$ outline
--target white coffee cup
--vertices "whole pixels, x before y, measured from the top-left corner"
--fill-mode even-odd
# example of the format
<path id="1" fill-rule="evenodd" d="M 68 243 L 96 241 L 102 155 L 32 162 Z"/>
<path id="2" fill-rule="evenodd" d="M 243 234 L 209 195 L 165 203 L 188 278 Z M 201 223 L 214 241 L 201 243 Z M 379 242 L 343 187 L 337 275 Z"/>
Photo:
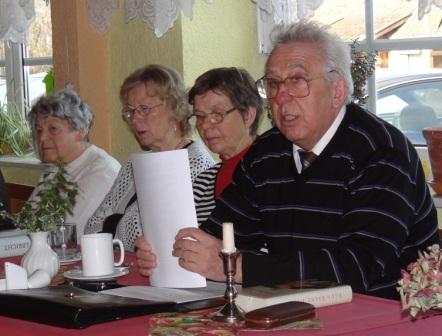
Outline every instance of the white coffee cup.
<path id="1" fill-rule="evenodd" d="M 114 273 L 114 266 L 119 266 L 123 263 L 125 254 L 123 243 L 118 239 L 112 239 L 112 235 L 109 233 L 97 233 L 95 234 L 86 234 L 81 237 L 82 272 L 82 276 L 100 276 L 109 275 Z M 114 244 L 118 244 L 120 249 L 120 258 L 115 264 L 113 248 Z"/>

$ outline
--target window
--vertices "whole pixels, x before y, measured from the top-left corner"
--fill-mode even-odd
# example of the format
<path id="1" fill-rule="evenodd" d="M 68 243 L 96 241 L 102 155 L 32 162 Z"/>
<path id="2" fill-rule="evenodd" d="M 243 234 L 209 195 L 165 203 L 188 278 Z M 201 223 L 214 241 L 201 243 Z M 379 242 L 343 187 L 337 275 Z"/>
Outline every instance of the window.
<path id="1" fill-rule="evenodd" d="M 52 67 L 52 30 L 50 12 L 50 6 L 44 1 L 35 1 L 35 20 L 30 26 L 27 45 L 18 43 L 4 42 L 0 43 L 0 104 L 13 104 L 19 110 L 24 111 L 28 110 L 38 97 L 45 93 L 45 86 L 42 81 L 47 72 Z"/>
<path id="2" fill-rule="evenodd" d="M 378 59 L 374 76 L 369 80 L 368 87 L 369 101 L 367 105 L 370 110 L 397 127 L 416 145 L 425 145 L 425 141 L 422 135 L 422 127 L 441 125 L 442 115 L 441 105 L 442 87 L 442 65 L 439 58 L 442 50 L 442 31 L 440 24 L 442 17 L 442 13 L 437 7 L 419 21 L 418 16 L 418 0 L 405 1 L 401 0 L 391 0 L 387 2 L 382 0 L 359 0 L 354 3 L 343 0 L 325 1 L 315 13 L 314 19 L 322 22 L 331 24 L 331 29 L 346 40 L 350 40 L 356 38 L 350 34 L 356 26 L 359 35 L 357 37 L 362 49 L 368 51 L 378 50 Z M 327 13 L 334 6 L 338 7 L 339 11 L 336 17 L 328 18 Z M 365 8 L 365 14 L 361 14 L 358 3 L 363 3 Z M 359 28 L 358 21 L 364 22 L 365 27 L 364 31 Z M 352 27 L 348 32 L 346 27 Z"/>
<path id="3" fill-rule="evenodd" d="M 378 51 L 378 57 L 375 73 L 369 80 L 367 86 L 369 98 L 367 108 L 393 124 L 403 131 L 415 145 L 425 145 L 421 133 L 423 125 L 427 126 L 431 119 L 434 125 L 442 125 L 442 11 L 434 5 L 432 10 L 419 21 L 418 14 L 418 0 L 352 0 L 323 0 L 321 5 L 314 12 L 313 20 L 318 21 L 329 26 L 332 31 L 348 42 L 357 39 L 361 49 L 367 51 Z M 418 116 L 414 116 L 414 127 L 410 131 L 410 121 L 401 123 L 400 116 L 403 110 L 407 111 L 409 105 L 415 106 Z M 427 111 L 430 107 L 434 112 L 437 118 L 425 118 L 422 111 L 422 105 Z M 260 46 L 266 45 L 261 38 Z M 424 119 L 428 121 L 424 123 L 419 119 Z"/>

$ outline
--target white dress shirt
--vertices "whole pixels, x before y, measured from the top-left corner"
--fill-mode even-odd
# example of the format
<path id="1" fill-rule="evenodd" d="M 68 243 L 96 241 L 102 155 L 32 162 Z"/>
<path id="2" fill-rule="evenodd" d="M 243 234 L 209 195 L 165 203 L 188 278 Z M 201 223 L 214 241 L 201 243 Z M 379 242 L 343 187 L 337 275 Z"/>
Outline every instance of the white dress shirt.
<path id="1" fill-rule="evenodd" d="M 344 105 L 339 112 L 331 126 L 329 128 L 311 150 L 316 156 L 319 156 L 323 150 L 327 145 L 330 141 L 336 132 L 344 117 L 345 116 L 346 106 Z M 297 171 L 301 173 L 302 169 L 302 165 L 301 160 L 299 154 L 299 150 L 305 150 L 293 143 L 293 155 Z"/>

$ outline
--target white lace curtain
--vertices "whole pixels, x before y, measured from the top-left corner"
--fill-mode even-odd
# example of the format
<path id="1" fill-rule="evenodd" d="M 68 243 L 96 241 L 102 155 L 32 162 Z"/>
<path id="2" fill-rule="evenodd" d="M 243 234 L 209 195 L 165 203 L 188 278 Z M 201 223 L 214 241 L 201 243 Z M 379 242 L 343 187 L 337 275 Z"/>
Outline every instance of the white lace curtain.
<path id="1" fill-rule="evenodd" d="M 190 19 L 193 19 L 193 6 L 196 0 L 124 0 L 125 22 L 127 23 L 137 17 L 147 24 L 150 29 L 154 30 L 155 35 L 159 38 L 171 28 L 172 28 L 181 11 L 182 13 Z M 106 34 L 110 27 L 110 22 L 112 14 L 118 9 L 119 0 L 87 0 L 87 10 L 90 21 L 95 30 L 102 34 Z M 203 0 L 209 4 L 214 0 Z"/>
<path id="2" fill-rule="evenodd" d="M 274 23 L 278 24 L 285 23 L 295 22 L 301 19 L 307 19 L 313 16 L 314 12 L 321 4 L 324 0 L 254 0 L 254 1 L 260 10 L 261 15 L 267 15 L 273 18 Z"/>
<path id="3" fill-rule="evenodd" d="M 26 36 L 30 25 L 35 18 L 34 0 L 0 0 L 0 40 L 15 42 L 24 43 L 26 42 Z"/>
<path id="4" fill-rule="evenodd" d="M 193 16 L 193 6 L 196 0 L 124 0 L 124 6 L 126 23 L 138 17 L 152 29 L 159 38 L 173 26 L 178 16 L 181 12 L 191 20 Z M 30 25 L 35 18 L 34 0 L 0 0 L 0 41 L 26 42 L 26 35 Z M 273 18 L 275 23 L 293 22 L 301 18 L 309 18 L 324 0 L 252 0 L 256 3 L 262 14 Z M 106 34 L 110 27 L 110 21 L 113 14 L 119 7 L 119 0 L 87 0 L 87 13 L 92 26 L 102 34 Z M 420 19 L 431 10 L 432 5 L 442 8 L 442 0 L 419 0 L 418 15 Z M 209 5 L 214 0 L 203 0 Z"/>
<path id="5" fill-rule="evenodd" d="M 442 0 L 419 0 L 418 16 L 419 20 L 423 18 L 424 15 L 429 13 L 431 9 L 432 5 L 434 5 L 442 9 Z"/>

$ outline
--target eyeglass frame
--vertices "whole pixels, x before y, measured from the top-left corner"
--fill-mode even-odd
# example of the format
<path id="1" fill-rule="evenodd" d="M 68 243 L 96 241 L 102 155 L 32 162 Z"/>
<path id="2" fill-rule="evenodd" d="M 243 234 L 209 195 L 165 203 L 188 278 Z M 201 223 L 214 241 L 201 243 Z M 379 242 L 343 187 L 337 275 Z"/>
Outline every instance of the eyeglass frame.
<path id="1" fill-rule="evenodd" d="M 127 121 L 132 121 L 134 116 L 136 112 L 140 114 L 140 116 L 145 117 L 151 114 L 152 110 L 165 104 L 164 103 L 164 102 L 153 106 L 149 106 L 147 105 L 141 104 L 134 108 L 129 107 L 129 104 L 122 108 L 122 110 L 123 118 Z"/>
<path id="2" fill-rule="evenodd" d="M 297 98 L 304 98 L 310 95 L 310 88 L 309 83 L 313 81 L 318 79 L 325 78 L 327 74 L 338 71 L 334 70 L 330 70 L 325 73 L 309 79 L 307 79 L 301 76 L 289 76 L 281 80 L 273 80 L 277 85 L 276 93 L 272 97 L 268 97 L 267 92 L 267 86 L 265 83 L 267 82 L 266 75 L 262 77 L 255 82 L 259 94 L 262 98 L 267 99 L 274 99 L 278 94 L 281 86 L 283 83 L 286 87 L 290 96 Z M 305 83 L 307 90 L 305 95 L 298 95 L 293 93 L 288 90 L 287 81 L 293 79 L 306 81 Z"/>
<path id="3" fill-rule="evenodd" d="M 189 122 L 193 116 L 196 120 L 195 124 L 196 126 L 204 124 L 205 120 L 207 119 L 209 120 L 209 124 L 214 125 L 222 123 L 227 115 L 234 111 L 239 109 L 235 106 L 233 106 L 233 107 L 223 112 L 211 112 L 204 115 L 203 120 L 199 122 L 199 116 L 198 116 L 194 113 L 188 118 Z M 214 118 L 213 115 L 219 116 L 220 120 L 216 121 L 217 118 L 213 119 L 209 119 L 212 114 L 212 118 Z"/>

